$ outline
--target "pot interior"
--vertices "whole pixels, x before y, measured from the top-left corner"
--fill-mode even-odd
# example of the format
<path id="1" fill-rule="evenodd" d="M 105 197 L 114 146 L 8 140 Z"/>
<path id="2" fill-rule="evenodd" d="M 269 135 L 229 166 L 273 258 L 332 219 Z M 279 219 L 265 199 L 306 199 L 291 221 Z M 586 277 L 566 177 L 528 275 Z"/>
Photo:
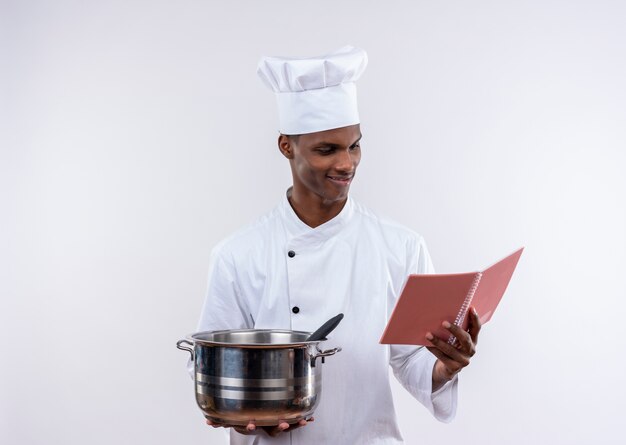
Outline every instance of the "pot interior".
<path id="1" fill-rule="evenodd" d="M 261 330 L 251 329 L 249 330 L 233 330 L 211 331 L 196 333 L 191 336 L 195 342 L 233 346 L 279 346 L 313 344 L 319 343 L 318 341 L 310 342 L 305 341 L 311 334 L 307 332 L 283 330 Z"/>

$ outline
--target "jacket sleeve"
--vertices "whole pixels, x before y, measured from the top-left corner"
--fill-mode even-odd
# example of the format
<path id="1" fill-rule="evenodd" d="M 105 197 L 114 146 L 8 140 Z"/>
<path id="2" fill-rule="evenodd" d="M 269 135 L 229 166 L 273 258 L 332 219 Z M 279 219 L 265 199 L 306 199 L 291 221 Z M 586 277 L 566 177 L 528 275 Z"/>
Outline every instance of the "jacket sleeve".
<path id="1" fill-rule="evenodd" d="M 458 391 L 458 375 L 441 387 L 436 392 L 432 393 L 432 374 L 434 365 L 437 359 L 424 346 L 396 345 L 390 345 L 390 363 L 395 376 L 402 385 L 408 391 L 422 404 L 426 407 L 437 420 L 447 423 L 452 421 L 456 414 Z M 404 278 L 412 273 L 434 273 L 434 268 L 425 243 L 422 237 L 418 236 L 408 247 L 407 270 Z"/>
<path id="2" fill-rule="evenodd" d="M 213 249 L 210 256 L 207 287 L 205 298 L 197 328 L 197 332 L 214 330 L 237 329 L 244 329 L 253 328 L 246 302 L 243 297 L 236 279 L 237 274 L 232 256 L 225 250 L 222 242 Z M 193 376 L 193 364 L 190 359 L 187 364 L 189 373 Z"/>
<path id="3" fill-rule="evenodd" d="M 234 259 L 224 248 L 222 243 L 213 249 L 210 256 L 206 295 L 197 329 L 197 331 L 202 331 L 228 329 L 243 329 L 252 328 L 251 323 L 250 313 L 237 281 L 237 276 Z"/>

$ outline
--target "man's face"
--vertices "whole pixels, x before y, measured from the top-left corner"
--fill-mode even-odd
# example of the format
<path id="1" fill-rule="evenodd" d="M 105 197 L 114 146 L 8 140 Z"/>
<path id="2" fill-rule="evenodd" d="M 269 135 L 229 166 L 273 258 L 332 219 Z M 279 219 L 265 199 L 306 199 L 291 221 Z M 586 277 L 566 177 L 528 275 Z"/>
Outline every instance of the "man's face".
<path id="1" fill-rule="evenodd" d="M 360 124 L 336 129 L 290 137 L 282 135 L 279 139 L 279 147 L 281 151 L 290 161 L 294 184 L 294 192 L 303 193 L 312 198 L 316 196 L 322 198 L 322 202 L 328 204 L 346 199 L 348 195 L 349 188 L 361 158 L 360 140 L 361 136 Z"/>

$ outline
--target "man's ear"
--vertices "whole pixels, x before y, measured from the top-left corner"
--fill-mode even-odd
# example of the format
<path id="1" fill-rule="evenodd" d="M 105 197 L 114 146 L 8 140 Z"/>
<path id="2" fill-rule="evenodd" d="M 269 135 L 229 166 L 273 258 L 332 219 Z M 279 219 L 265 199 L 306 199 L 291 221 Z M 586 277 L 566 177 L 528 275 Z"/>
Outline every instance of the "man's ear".
<path id="1" fill-rule="evenodd" d="M 280 134 L 278 141 L 278 147 L 281 153 L 288 159 L 293 159 L 293 141 L 286 135 Z"/>

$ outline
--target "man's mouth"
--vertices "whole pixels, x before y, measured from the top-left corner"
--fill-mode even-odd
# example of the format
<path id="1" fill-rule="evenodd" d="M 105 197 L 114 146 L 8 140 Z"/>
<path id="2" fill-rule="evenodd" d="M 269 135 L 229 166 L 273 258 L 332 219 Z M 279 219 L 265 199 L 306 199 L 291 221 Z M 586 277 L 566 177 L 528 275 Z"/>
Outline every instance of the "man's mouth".
<path id="1" fill-rule="evenodd" d="M 327 178 L 333 182 L 333 183 L 344 186 L 348 185 L 351 181 L 353 177 L 354 176 L 329 176 L 328 174 Z"/>

